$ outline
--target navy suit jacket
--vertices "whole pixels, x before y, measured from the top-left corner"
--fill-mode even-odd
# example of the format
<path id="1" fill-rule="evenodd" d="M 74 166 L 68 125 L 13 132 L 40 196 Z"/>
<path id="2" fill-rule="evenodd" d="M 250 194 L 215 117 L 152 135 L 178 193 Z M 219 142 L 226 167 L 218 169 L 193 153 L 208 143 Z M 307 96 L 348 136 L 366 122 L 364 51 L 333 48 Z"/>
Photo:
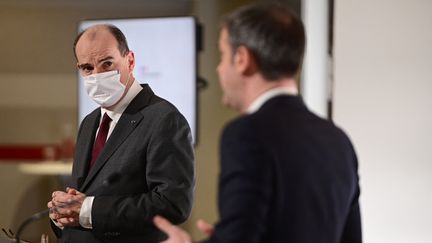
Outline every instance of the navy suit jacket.
<path id="1" fill-rule="evenodd" d="M 154 243 L 163 240 L 166 236 L 152 225 L 152 218 L 157 214 L 162 215 L 177 224 L 185 221 L 191 212 L 194 183 L 194 156 L 190 129 L 186 120 L 173 105 L 154 94 L 148 85 L 143 85 L 143 90 L 133 99 L 124 112 L 106 143 L 93 168 L 88 172 L 91 153 L 100 118 L 100 108 L 96 109 L 85 118 L 81 124 L 78 135 L 73 168 L 71 187 L 75 188 L 89 196 L 95 196 L 92 209 L 92 231 L 81 227 L 67 227 L 62 231 L 54 226 L 54 230 L 63 242 L 132 242 Z"/>
<path id="2" fill-rule="evenodd" d="M 220 220 L 212 237 L 206 243 L 320 243 L 358 243 L 362 241 L 360 213 L 358 200 L 359 190 L 356 155 L 348 137 L 332 123 L 316 116 L 306 108 L 300 97 L 283 95 L 270 99 L 255 113 L 239 117 L 225 127 L 221 141 L 221 169 L 219 189 L 219 202 Z"/>

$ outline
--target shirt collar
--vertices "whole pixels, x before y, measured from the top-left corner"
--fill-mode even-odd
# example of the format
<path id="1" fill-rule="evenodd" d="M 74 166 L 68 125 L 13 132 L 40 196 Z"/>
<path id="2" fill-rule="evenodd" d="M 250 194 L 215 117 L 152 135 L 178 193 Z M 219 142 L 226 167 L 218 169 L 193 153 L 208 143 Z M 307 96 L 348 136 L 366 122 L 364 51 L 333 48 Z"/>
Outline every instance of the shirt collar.
<path id="1" fill-rule="evenodd" d="M 113 106 L 111 110 L 107 110 L 106 108 L 101 107 L 101 118 L 105 112 L 107 114 L 116 124 L 120 118 L 122 114 L 130 103 L 141 90 L 143 89 L 139 83 L 135 80 L 134 81 L 126 94 L 117 104 Z"/>
<path id="2" fill-rule="evenodd" d="M 251 114 L 259 110 L 264 103 L 272 98 L 276 96 L 283 95 L 298 95 L 298 89 L 295 87 L 277 87 L 266 91 L 255 99 L 248 108 L 246 112 L 247 114 Z"/>

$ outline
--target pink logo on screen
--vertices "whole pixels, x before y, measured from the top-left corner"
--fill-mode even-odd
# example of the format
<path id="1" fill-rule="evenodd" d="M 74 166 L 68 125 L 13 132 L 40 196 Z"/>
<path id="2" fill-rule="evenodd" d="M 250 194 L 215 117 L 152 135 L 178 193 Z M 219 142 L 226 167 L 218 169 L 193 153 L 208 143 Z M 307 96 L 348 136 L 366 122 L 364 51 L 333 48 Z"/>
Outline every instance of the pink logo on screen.
<path id="1" fill-rule="evenodd" d="M 159 71 L 151 70 L 152 69 L 148 66 L 144 65 L 141 65 L 136 67 L 136 73 L 137 77 L 143 77 L 145 78 L 147 82 L 151 80 L 161 79 L 161 74 Z"/>

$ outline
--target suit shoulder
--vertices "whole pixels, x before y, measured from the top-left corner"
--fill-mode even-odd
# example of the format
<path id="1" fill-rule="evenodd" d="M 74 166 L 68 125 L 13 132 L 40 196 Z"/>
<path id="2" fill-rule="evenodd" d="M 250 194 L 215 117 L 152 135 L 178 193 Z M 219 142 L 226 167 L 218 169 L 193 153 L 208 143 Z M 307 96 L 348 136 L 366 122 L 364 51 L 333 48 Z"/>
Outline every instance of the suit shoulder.
<path id="1" fill-rule="evenodd" d="M 173 104 L 166 100 L 158 96 L 154 95 L 149 101 L 148 105 L 142 107 L 137 111 L 142 114 L 143 117 L 148 120 L 157 121 L 164 118 L 171 117 L 169 118 L 174 118 L 182 120 L 185 120 L 185 118 L 177 108 Z"/>
<path id="2" fill-rule="evenodd" d="M 248 118 L 245 116 L 240 116 L 226 123 L 223 130 L 226 131 L 242 129 L 246 124 L 247 126 L 249 122 L 250 124 L 249 118 Z"/>
<path id="3" fill-rule="evenodd" d="M 222 133 L 222 140 L 232 139 L 236 138 L 240 138 L 240 137 L 250 141 L 254 135 L 253 130 L 253 119 L 251 119 L 250 115 L 245 115 L 238 117 L 228 122 L 224 127 Z"/>
<path id="4" fill-rule="evenodd" d="M 332 123 L 336 130 L 342 138 L 348 145 L 355 154 L 355 150 L 352 142 L 349 135 L 340 127 L 333 123 Z"/>
<path id="5" fill-rule="evenodd" d="M 164 127 L 161 125 L 172 126 L 185 126 L 189 128 L 188 122 L 184 116 L 173 104 L 166 100 L 162 98 L 155 95 L 151 100 L 149 105 L 141 109 L 140 112 L 145 120 L 156 125 L 159 127 Z"/>
<path id="6" fill-rule="evenodd" d="M 156 109 L 160 111 L 161 112 L 165 112 L 169 113 L 171 112 L 180 113 L 176 106 L 167 100 L 156 95 L 154 95 L 151 100 L 150 103 L 151 104 L 147 107 L 146 108 L 152 109 Z"/>
<path id="7" fill-rule="evenodd" d="M 100 107 L 95 108 L 92 112 L 91 112 L 88 114 L 83 118 L 83 122 L 88 120 L 99 115 L 100 113 Z"/>

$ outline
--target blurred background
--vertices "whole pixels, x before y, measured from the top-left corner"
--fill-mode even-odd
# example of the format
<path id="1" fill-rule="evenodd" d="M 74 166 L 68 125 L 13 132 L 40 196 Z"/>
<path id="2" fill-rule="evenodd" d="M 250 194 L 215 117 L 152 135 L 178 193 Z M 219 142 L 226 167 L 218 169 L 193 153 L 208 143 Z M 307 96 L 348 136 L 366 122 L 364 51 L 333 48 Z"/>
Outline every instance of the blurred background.
<path id="1" fill-rule="evenodd" d="M 432 92 L 432 0 L 333 0 L 279 0 L 292 6 L 304 20 L 308 36 L 308 47 L 300 83 L 302 95 L 312 110 L 324 117 L 331 119 L 349 134 L 358 152 L 362 192 L 361 201 L 365 242 L 380 243 L 432 242 L 432 96 L 428 93 Z M 208 87 L 198 92 L 198 143 L 196 147 L 197 182 L 193 212 L 189 220 L 182 226 L 190 232 L 196 240 L 204 238 L 195 228 L 195 222 L 199 217 L 211 222 L 217 222 L 217 178 L 219 171 L 218 142 L 223 125 L 238 114 L 220 105 L 221 94 L 215 70 L 219 60 L 217 45 L 220 17 L 239 6 L 256 1 L 248 0 L 123 0 L 0 0 L 0 227 L 16 231 L 19 224 L 30 215 L 45 208 L 52 191 L 62 187 L 59 176 L 30 174 L 20 170 L 20 164 L 26 160 L 7 158 L 8 148 L 41 146 L 45 148 L 45 159 L 51 159 L 52 150 L 59 144 L 65 144 L 63 154 L 68 157 L 69 141 L 75 139 L 77 128 L 77 77 L 72 49 L 72 44 L 77 32 L 79 20 L 89 19 L 176 16 L 195 16 L 203 27 L 203 48 L 198 57 L 199 67 L 198 74 L 208 82 Z M 23 234 L 24 238 L 37 241 L 42 233 L 50 232 L 48 219 L 44 219 L 29 226 Z"/>

